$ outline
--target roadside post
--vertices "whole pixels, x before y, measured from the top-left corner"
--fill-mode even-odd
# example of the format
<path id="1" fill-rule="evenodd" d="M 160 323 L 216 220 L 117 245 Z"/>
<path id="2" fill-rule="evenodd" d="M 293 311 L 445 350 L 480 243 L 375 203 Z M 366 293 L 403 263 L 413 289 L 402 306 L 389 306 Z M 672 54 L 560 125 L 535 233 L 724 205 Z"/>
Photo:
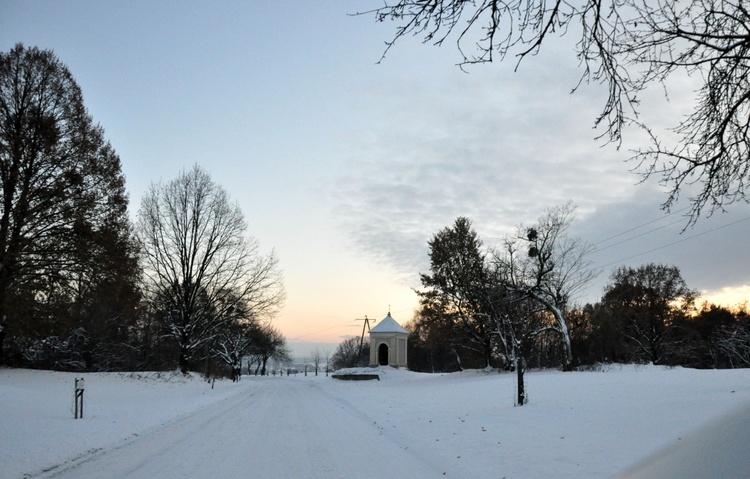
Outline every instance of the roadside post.
<path id="1" fill-rule="evenodd" d="M 75 410 L 74 419 L 83 418 L 83 398 L 85 382 L 84 383 L 84 378 L 75 378 L 74 400 Z"/>

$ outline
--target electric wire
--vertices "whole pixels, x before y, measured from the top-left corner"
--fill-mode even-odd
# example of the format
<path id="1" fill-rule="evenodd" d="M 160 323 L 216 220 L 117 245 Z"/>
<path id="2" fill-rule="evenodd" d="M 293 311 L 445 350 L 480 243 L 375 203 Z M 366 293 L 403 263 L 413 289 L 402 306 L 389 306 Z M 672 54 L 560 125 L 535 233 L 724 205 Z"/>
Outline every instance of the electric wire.
<path id="1" fill-rule="evenodd" d="M 685 221 L 681 219 L 676 221 L 675 221 L 644 232 L 615 243 L 606 246 L 601 248 L 597 248 L 592 254 L 602 251 L 606 250 L 613 247 L 641 237 L 646 235 L 674 225 Z M 644 225 L 628 230 L 628 232 L 633 231 L 647 225 L 660 220 L 655 220 Z M 595 244 L 595 246 L 602 243 L 604 241 L 620 236 L 626 233 L 622 233 L 606 240 L 601 241 Z"/>
<path id="2" fill-rule="evenodd" d="M 599 241 L 594 244 L 598 245 L 626 234 L 662 220 L 669 217 L 687 210 L 691 207 L 686 207 L 679 210 L 672 212 L 668 214 L 627 230 L 604 239 Z M 679 222 L 683 222 L 683 219 L 667 225 L 670 226 Z M 638 237 L 649 232 L 640 235 L 635 237 Z M 661 227 L 657 229 L 664 228 Z"/>
<path id="3" fill-rule="evenodd" d="M 287 338 L 288 340 L 293 341 L 297 341 L 329 330 L 346 326 L 352 326 L 352 322 L 346 322 L 348 323 L 339 324 L 318 330 L 303 335 L 299 335 L 293 338 Z"/>
<path id="4" fill-rule="evenodd" d="M 630 256 L 626 258 L 611 262 L 601 266 L 597 269 L 602 270 L 607 267 L 616 264 L 660 250 L 703 236 L 734 225 L 750 220 L 750 216 L 731 222 L 691 236 L 686 237 L 676 241 Z"/>

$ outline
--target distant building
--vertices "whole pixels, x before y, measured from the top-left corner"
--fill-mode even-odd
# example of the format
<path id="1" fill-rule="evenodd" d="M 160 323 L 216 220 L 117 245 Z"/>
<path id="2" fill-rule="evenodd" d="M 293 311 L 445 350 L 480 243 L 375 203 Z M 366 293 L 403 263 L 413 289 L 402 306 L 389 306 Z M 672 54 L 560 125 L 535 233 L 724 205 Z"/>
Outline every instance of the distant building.
<path id="1" fill-rule="evenodd" d="M 389 365 L 393 367 L 407 367 L 407 344 L 408 332 L 391 317 L 389 311 L 387 316 L 374 327 L 370 331 L 370 366 L 375 367 L 381 365 Z"/>

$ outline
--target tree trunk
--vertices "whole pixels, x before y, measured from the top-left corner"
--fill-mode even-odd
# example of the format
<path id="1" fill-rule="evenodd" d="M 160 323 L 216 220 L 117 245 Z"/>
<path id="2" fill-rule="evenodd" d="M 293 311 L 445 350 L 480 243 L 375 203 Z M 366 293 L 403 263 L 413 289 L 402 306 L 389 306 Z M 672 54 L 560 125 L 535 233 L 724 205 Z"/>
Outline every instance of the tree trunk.
<path id="1" fill-rule="evenodd" d="M 180 350 L 179 363 L 178 362 L 180 371 L 184 374 L 187 374 L 189 371 L 189 362 L 187 356 L 186 348 L 181 346 Z"/>
<path id="2" fill-rule="evenodd" d="M 539 294 L 532 294 L 531 296 L 541 302 L 553 315 L 555 319 L 557 327 L 561 337 L 561 341 L 563 348 L 563 371 L 573 371 L 573 366 L 572 349 L 569 330 L 568 330 L 562 309 Z"/>
<path id="3" fill-rule="evenodd" d="M 525 366 L 523 358 L 519 353 L 516 360 L 517 382 L 517 405 L 520 406 L 524 405 L 526 403 L 526 399 L 524 383 L 524 372 Z"/>
<path id="4" fill-rule="evenodd" d="M 451 346 L 451 350 L 455 356 L 457 363 L 457 364 L 459 371 L 463 371 L 463 368 L 462 368 L 460 356 L 457 350 L 454 346 Z"/>
<path id="5" fill-rule="evenodd" d="M 6 327 L 4 323 L 4 321 L 0 320 L 0 366 L 4 365 L 5 364 L 4 353 L 4 342 L 6 335 Z"/>
<path id="6" fill-rule="evenodd" d="M 8 325 L 7 316 L 8 309 L 7 304 L 7 294 L 9 281 L 7 279 L 7 270 L 3 264 L 0 268 L 0 366 L 5 365 L 4 344 L 7 334 Z M 7 255 L 2 255 L 2 259 L 6 259 Z"/>

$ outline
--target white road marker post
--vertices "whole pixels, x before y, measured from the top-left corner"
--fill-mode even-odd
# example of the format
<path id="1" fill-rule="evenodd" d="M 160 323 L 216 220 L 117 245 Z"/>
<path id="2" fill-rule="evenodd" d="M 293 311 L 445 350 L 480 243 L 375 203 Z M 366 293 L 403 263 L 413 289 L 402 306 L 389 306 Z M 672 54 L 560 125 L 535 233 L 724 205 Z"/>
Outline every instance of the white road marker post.
<path id="1" fill-rule="evenodd" d="M 83 418 L 83 398 L 85 382 L 84 383 L 84 378 L 75 378 L 74 400 L 75 410 L 74 419 Z"/>

